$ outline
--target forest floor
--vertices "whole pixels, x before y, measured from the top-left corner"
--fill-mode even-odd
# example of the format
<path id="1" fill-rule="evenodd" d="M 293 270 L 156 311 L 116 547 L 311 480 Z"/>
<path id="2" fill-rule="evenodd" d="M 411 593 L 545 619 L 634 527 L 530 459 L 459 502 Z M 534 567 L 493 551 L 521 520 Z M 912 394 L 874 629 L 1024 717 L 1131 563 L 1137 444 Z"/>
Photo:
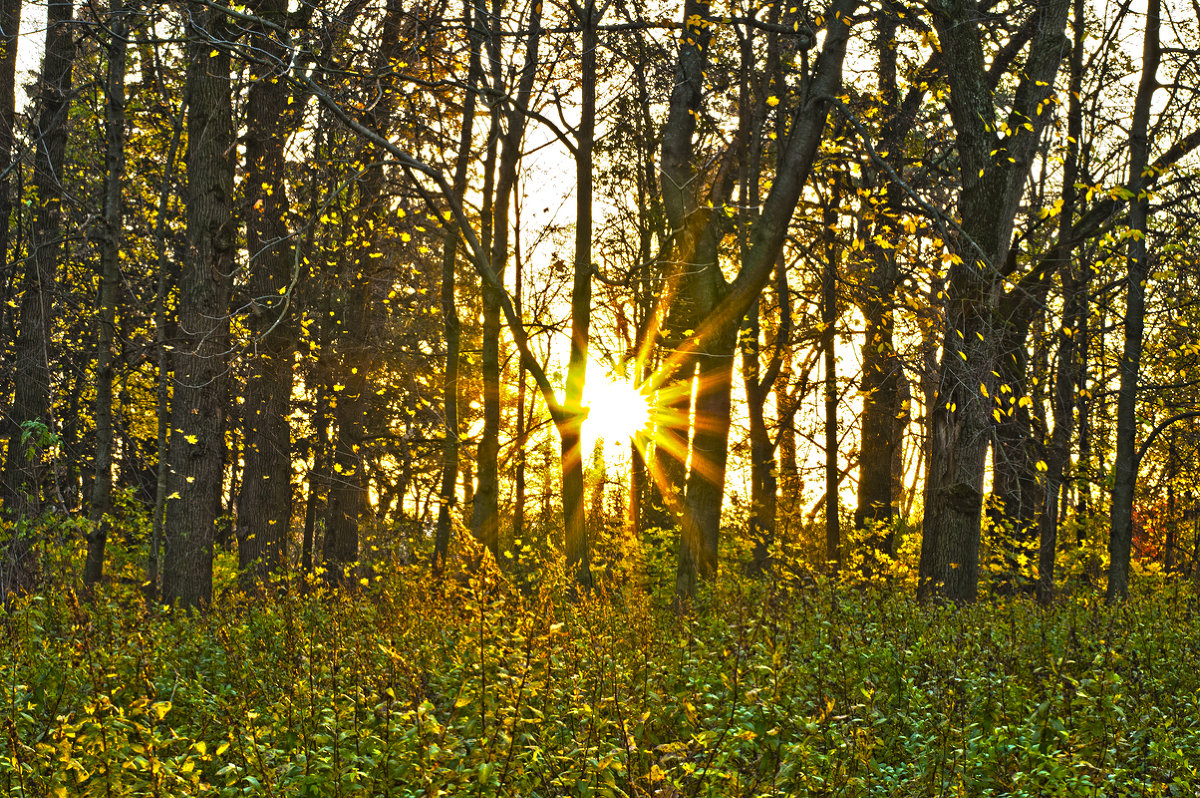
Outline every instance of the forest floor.
<path id="1" fill-rule="evenodd" d="M 0 789 L 7 796 L 561 796 L 1060 796 L 1197 795 L 1200 787 L 1200 642 L 1196 588 L 1190 581 L 1143 578 L 1128 605 L 1109 609 L 1089 590 L 1043 610 L 1024 598 L 983 602 L 967 607 L 922 608 L 905 591 L 723 578 L 688 615 L 675 612 L 668 596 L 633 590 L 569 601 L 554 587 L 523 591 L 499 584 L 432 583 L 425 569 L 402 568 L 360 590 L 331 592 L 315 586 L 268 601 L 226 594 L 205 614 L 166 610 L 143 602 L 135 586 L 107 587 L 89 599 L 71 589 L 24 599 L 0 614 L 5 755 L 0 758 Z"/>

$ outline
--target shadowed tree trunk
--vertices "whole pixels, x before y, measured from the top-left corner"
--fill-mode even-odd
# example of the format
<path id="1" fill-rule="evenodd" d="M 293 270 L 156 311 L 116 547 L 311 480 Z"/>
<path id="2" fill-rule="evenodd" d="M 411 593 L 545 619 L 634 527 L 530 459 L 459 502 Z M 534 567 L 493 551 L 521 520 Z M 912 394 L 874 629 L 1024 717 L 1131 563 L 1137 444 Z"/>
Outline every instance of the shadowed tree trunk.
<path id="1" fill-rule="evenodd" d="M 477 450 L 477 480 L 471 523 L 472 532 L 496 557 L 499 553 L 499 479 L 498 464 L 501 409 L 500 381 L 501 375 L 500 357 L 501 299 L 499 291 L 484 280 L 483 291 L 481 366 L 483 385 L 483 428 Z M 503 134 L 494 194 L 492 192 L 490 268 L 502 284 L 508 259 L 509 215 L 525 128 L 525 117 L 521 110 L 529 108 L 539 60 L 541 2 L 533 2 L 529 22 L 525 59 L 515 99 L 516 108 L 501 110 L 507 125 Z M 492 60 L 494 81 L 500 56 L 498 34 L 494 31 L 489 37 L 489 56 Z"/>
<path id="2" fill-rule="evenodd" d="M 1161 57 L 1160 32 L 1161 0 L 1148 0 L 1141 78 L 1135 100 L 1130 131 L 1129 148 L 1130 153 L 1128 189 L 1132 196 L 1129 218 L 1131 235 L 1128 243 L 1124 343 L 1119 369 L 1120 385 L 1117 402 L 1116 446 L 1110 535 L 1108 548 L 1110 557 L 1106 598 L 1111 604 L 1128 598 L 1129 573 L 1133 526 L 1133 507 L 1138 463 L 1136 457 L 1137 409 L 1137 391 L 1143 343 L 1145 312 L 1145 292 L 1149 269 L 1146 237 L 1149 230 L 1149 198 L 1144 188 L 1147 184 L 1146 168 L 1149 154 L 1149 122 L 1153 95 L 1158 85 L 1156 76 Z"/>
<path id="3" fill-rule="evenodd" d="M 867 246 L 871 260 L 860 305 L 865 323 L 860 390 L 864 402 L 861 421 L 860 468 L 854 527 L 865 532 L 864 573 L 870 576 L 877 568 L 878 558 L 892 555 L 894 533 L 891 524 L 899 496 L 895 493 L 893 473 L 900 458 L 904 425 L 896 422 L 901 415 L 900 390 L 904 367 L 893 346 L 893 310 L 898 280 L 896 257 L 904 193 L 887 175 L 878 176 L 883 185 L 883 200 L 872 221 L 875 231 Z M 882 134 L 877 150 L 890 168 L 900 174 L 905 162 L 905 143 L 915 112 L 927 91 L 919 81 L 901 100 L 897 83 L 896 31 L 900 22 L 894 13 L 882 12 L 877 23 L 876 50 L 878 54 L 877 82 L 884 116 Z"/>
<path id="4" fill-rule="evenodd" d="M 12 183 L 10 172 L 13 163 L 12 154 L 14 139 L 16 72 L 20 16 L 22 4 L 21 0 L 0 0 L 0 174 L 4 174 L 0 181 L 0 339 L 7 340 L 11 319 L 9 302 L 16 287 L 13 261 L 9 257 L 9 221 L 12 211 Z"/>
<path id="5" fill-rule="evenodd" d="M 371 283 L 378 269 L 378 241 L 388 209 L 385 194 L 385 148 L 373 140 L 365 145 L 359 160 L 366 166 L 357 182 L 359 219 L 341 280 L 340 329 L 336 335 L 338 360 L 332 401 L 335 426 L 323 553 L 330 582 L 352 585 L 359 556 L 360 521 L 367 509 L 366 446 L 371 387 L 368 377 L 374 364 L 375 344 L 370 340 L 376 316 Z M 387 131 L 392 127 L 398 99 L 392 62 L 405 57 L 401 25 L 405 12 L 401 0 L 387 0 L 380 26 L 381 46 L 372 69 L 373 101 L 366 116 L 373 129 Z"/>
<path id="6" fill-rule="evenodd" d="M 225 16 L 198 2 L 188 3 L 186 25 L 187 43 L 187 250 L 180 279 L 178 313 L 179 333 L 174 360 L 174 377 L 168 457 L 169 469 L 164 528 L 165 544 L 162 597 L 165 602 L 199 607 L 211 601 L 213 548 L 216 521 L 221 509 L 229 331 L 228 313 L 237 240 L 232 211 L 234 188 L 234 160 L 228 156 L 234 146 L 229 51 L 217 45 L 228 35 Z"/>
<path id="7" fill-rule="evenodd" d="M 96 364 L 96 393 L 95 406 L 96 448 L 89 516 L 92 526 L 88 534 L 88 548 L 84 574 L 85 584 L 96 584 L 102 580 L 106 542 L 109 530 L 108 515 L 112 508 L 114 430 L 113 419 L 113 368 L 123 210 L 122 203 L 125 157 L 125 83 L 129 6 L 119 1 L 110 6 L 107 24 L 111 33 L 108 50 L 105 92 L 105 177 L 103 207 L 103 231 L 100 247 L 100 284 L 97 305 L 98 342 Z"/>
<path id="8" fill-rule="evenodd" d="M 767 570 L 776 539 L 778 496 L 777 460 L 774 456 L 783 432 L 772 442 L 764 415 L 766 399 L 779 378 L 790 342 L 791 316 L 790 298 L 785 266 L 782 257 L 776 267 L 776 282 L 775 291 L 778 303 L 778 326 L 775 332 L 772 358 L 765 371 L 760 373 L 758 345 L 759 314 L 756 309 L 749 317 L 749 343 L 743 357 L 743 371 L 746 385 L 751 453 L 751 506 L 750 535 L 754 545 L 748 570 L 751 575 L 759 575 Z M 778 415 L 784 416 L 783 407 L 777 407 Z"/>
<path id="9" fill-rule="evenodd" d="M 970 0 L 942 0 L 934 5 L 934 17 L 950 85 L 949 111 L 955 128 L 962 186 L 957 205 L 961 223 L 947 243 L 955 254 L 947 282 L 947 318 L 936 396 L 931 409 L 930 444 L 918 592 L 922 600 L 937 596 L 957 601 L 972 601 L 977 594 L 983 482 L 997 363 L 994 316 L 999 296 L 999 270 L 1007 260 L 1014 219 L 1040 136 L 1051 115 L 1038 112 L 1051 91 L 1065 47 L 1064 30 L 1069 0 L 1048 0 L 1030 11 L 1036 22 L 1024 69 L 1005 123 L 1008 131 L 998 142 L 995 129 L 999 112 L 985 65 L 981 21 Z"/>
<path id="10" fill-rule="evenodd" d="M 1077 341 L 1086 337 L 1086 296 L 1088 285 L 1082 260 L 1073 266 L 1070 238 L 1076 210 L 1079 167 L 1079 142 L 1082 137 L 1082 102 L 1083 52 L 1087 25 L 1083 0 L 1073 0 L 1073 46 L 1070 63 L 1067 130 L 1068 134 L 1062 185 L 1062 205 L 1059 221 L 1058 244 L 1054 254 L 1063 277 L 1064 306 L 1062 327 L 1056 335 L 1058 350 L 1053 395 L 1053 428 L 1046 451 L 1045 500 L 1038 518 L 1039 552 L 1037 594 L 1039 602 L 1048 603 L 1054 598 L 1054 578 L 1060 509 L 1060 495 L 1070 457 L 1070 446 L 1074 430 L 1074 409 L 1076 393 L 1083 380 L 1084 361 Z"/>
<path id="11" fill-rule="evenodd" d="M 157 458 L 153 518 L 148 566 L 148 595 L 154 599 L 160 596 L 160 576 L 169 476 L 169 447 L 171 358 L 168 341 L 171 336 L 168 330 L 168 323 L 174 324 L 174 318 L 168 314 L 168 213 L 176 179 L 174 172 L 179 148 L 183 135 L 186 113 L 186 94 L 185 102 L 173 119 L 171 137 L 160 183 L 155 227 L 156 287 L 154 315 L 156 364 L 158 372 L 156 382 L 156 450 Z"/>
<path id="12" fill-rule="evenodd" d="M 25 424 L 38 421 L 53 430 L 50 365 L 54 319 L 54 289 L 62 245 L 61 238 L 63 187 L 61 182 L 66 148 L 69 100 L 75 51 L 72 1 L 52 0 L 48 3 L 45 52 L 41 74 L 33 93 L 37 106 L 31 226 L 28 257 L 24 261 L 19 314 L 12 366 L 14 375 L 13 404 L 4 421 L 9 441 L 0 488 L 0 502 L 14 520 L 31 518 L 42 510 L 47 469 L 42 467 L 40 450 L 30 459 L 21 441 Z M 33 574 L 32 541 L 19 527 L 0 566 L 0 600 L 12 589 L 26 587 Z"/>
<path id="13" fill-rule="evenodd" d="M 823 379 L 825 478 L 825 558 L 827 566 L 835 575 L 842 569 L 842 557 L 839 502 L 838 443 L 839 439 L 837 414 L 838 394 L 836 359 L 837 291 L 837 272 L 841 255 L 836 234 L 840 193 L 835 187 L 826 199 L 822 217 L 823 256 L 821 278 L 821 345 L 823 356 Z"/>
<path id="14" fill-rule="evenodd" d="M 285 179 L 288 112 L 292 97 L 284 82 L 289 64 L 287 50 L 266 26 L 252 25 L 248 39 L 261 60 L 250 65 L 245 142 L 246 179 L 245 184 L 246 243 L 249 259 L 249 291 L 252 304 L 248 324 L 251 335 L 243 407 L 243 475 L 237 503 L 237 527 L 240 579 L 243 589 L 251 589 L 279 571 L 286 563 L 286 546 L 292 512 L 290 407 L 292 391 L 294 333 L 291 309 L 296 263 L 288 225 L 290 206 Z M 248 6 L 259 18 L 287 29 L 288 0 L 256 0 Z"/>
<path id="15" fill-rule="evenodd" d="M 460 232 L 455 222 L 449 221 L 446 226 L 441 275 L 441 305 L 446 343 L 446 361 L 443 381 L 444 439 L 442 450 L 442 471 L 433 565 L 435 573 L 441 573 L 448 553 L 451 533 L 451 510 L 455 504 L 459 451 L 459 411 L 458 404 L 461 327 L 456 300 L 456 277 L 457 249 Z M 469 29 L 469 47 L 467 84 L 452 189 L 460 203 L 465 192 L 471 155 L 476 103 L 476 88 L 481 77 L 481 18 L 472 19 L 472 0 L 463 0 L 464 25 Z"/>
<path id="16" fill-rule="evenodd" d="M 596 120 L 597 59 L 599 14 L 594 0 L 586 0 L 581 4 L 572 0 L 571 8 L 581 27 L 581 119 L 576 131 L 576 193 L 577 203 L 571 310 L 571 340 L 564 402 L 565 422 L 559 425 L 562 458 L 566 564 L 568 576 L 582 587 L 591 587 L 590 545 L 585 507 L 582 437 L 582 426 L 584 421 L 583 394 L 586 376 L 592 293 L 592 238 L 593 156 Z"/>

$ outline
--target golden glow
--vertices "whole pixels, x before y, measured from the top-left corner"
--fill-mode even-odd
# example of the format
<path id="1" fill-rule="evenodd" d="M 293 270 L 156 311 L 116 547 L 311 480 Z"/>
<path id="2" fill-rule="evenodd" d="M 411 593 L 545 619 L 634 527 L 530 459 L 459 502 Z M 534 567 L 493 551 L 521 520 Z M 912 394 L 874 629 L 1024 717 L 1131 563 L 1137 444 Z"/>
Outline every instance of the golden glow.
<path id="1" fill-rule="evenodd" d="M 622 445 L 645 429 L 650 419 L 649 399 L 638 387 L 618 376 L 607 376 L 600 366 L 593 365 L 588 371 L 584 392 L 584 403 L 588 411 L 583 427 L 583 449 L 585 456 L 591 452 L 596 442 L 602 438 L 608 445 Z"/>

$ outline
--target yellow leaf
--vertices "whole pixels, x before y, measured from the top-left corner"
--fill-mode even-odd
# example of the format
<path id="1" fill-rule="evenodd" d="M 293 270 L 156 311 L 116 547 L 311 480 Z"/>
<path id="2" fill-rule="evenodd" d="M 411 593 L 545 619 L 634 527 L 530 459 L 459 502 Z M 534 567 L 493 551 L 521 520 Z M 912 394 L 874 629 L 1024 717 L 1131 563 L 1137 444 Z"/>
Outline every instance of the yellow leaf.
<path id="1" fill-rule="evenodd" d="M 198 437 L 193 434 L 185 435 L 185 439 L 188 443 L 193 445 L 198 443 Z"/>
<path id="2" fill-rule="evenodd" d="M 769 106 L 773 107 L 777 106 L 780 102 L 779 98 L 773 95 L 768 97 L 766 101 Z"/>

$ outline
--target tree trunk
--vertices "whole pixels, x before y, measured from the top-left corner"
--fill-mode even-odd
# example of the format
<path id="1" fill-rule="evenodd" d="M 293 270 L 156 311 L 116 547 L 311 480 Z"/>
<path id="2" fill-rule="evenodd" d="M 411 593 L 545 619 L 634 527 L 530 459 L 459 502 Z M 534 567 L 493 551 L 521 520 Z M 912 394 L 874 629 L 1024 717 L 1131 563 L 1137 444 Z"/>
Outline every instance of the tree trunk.
<path id="1" fill-rule="evenodd" d="M 442 469 L 433 566 L 435 573 L 441 573 L 448 555 L 451 532 L 451 511 L 455 504 L 458 468 L 460 427 L 458 418 L 459 364 L 461 341 L 461 325 L 456 304 L 456 254 L 460 232 L 456 224 L 448 222 L 443 246 L 441 299 L 446 345 L 446 360 L 443 384 L 445 428 L 442 452 Z M 472 19 L 472 0 L 463 0 L 464 25 L 469 29 L 469 58 L 467 82 L 452 189 L 460 200 L 465 192 L 472 145 L 477 86 L 481 77 L 481 18 Z"/>
<path id="2" fill-rule="evenodd" d="M 157 376 L 156 383 L 156 484 L 147 578 L 149 596 L 154 599 L 160 596 L 160 564 L 166 511 L 169 465 L 168 434 L 171 420 L 169 399 L 172 360 L 168 345 L 168 268 L 167 255 L 168 215 L 175 178 L 176 159 L 183 132 L 186 113 L 186 95 L 185 102 L 174 119 L 171 138 L 161 180 L 155 226 L 156 269 L 157 273 L 154 317 Z"/>
<path id="3" fill-rule="evenodd" d="M 1029 377 L 1031 370 L 1026 342 L 1035 323 L 1035 317 L 1046 302 L 1051 272 L 1047 271 L 1035 280 L 1024 280 L 1000 298 L 995 335 L 1001 352 L 1007 353 L 998 359 L 999 388 L 990 395 L 993 418 L 993 503 L 989 511 L 996 527 L 1005 567 L 997 587 L 1005 593 L 1028 588 L 1032 574 L 1027 564 L 1037 539 L 1038 514 L 1045 504 L 1044 488 L 1037 463 L 1044 462 L 1044 431 L 1034 429 Z"/>
<path id="4" fill-rule="evenodd" d="M 105 129 L 106 144 L 103 219 L 100 259 L 100 282 L 97 310 L 98 341 L 96 363 L 96 392 L 95 407 L 96 447 L 89 517 L 92 527 L 88 535 L 88 549 L 84 573 L 85 584 L 97 584 L 102 579 L 113 484 L 112 474 L 114 441 L 113 418 L 113 367 L 123 211 L 122 200 L 125 154 L 125 82 L 129 7 L 119 0 L 111 6 L 108 24 L 111 33 L 106 80 Z"/>
<path id="5" fill-rule="evenodd" d="M 837 412 L 838 394 L 836 360 L 837 288 L 836 282 L 840 250 L 836 241 L 837 211 L 840 195 L 835 189 L 823 209 L 823 229 L 824 247 L 821 283 L 821 343 L 823 354 L 824 378 L 823 382 L 825 475 L 825 563 L 835 575 L 841 571 L 842 563 L 838 485 L 838 431 Z M 890 492 L 890 464 L 889 460 L 888 488 Z"/>
<path id="6" fill-rule="evenodd" d="M 860 390 L 863 400 L 859 456 L 860 468 L 854 526 L 865 533 L 864 573 L 869 576 L 877 570 L 879 555 L 891 555 L 893 533 L 891 527 L 897 496 L 893 495 L 893 466 L 900 448 L 896 420 L 899 413 L 899 389 L 903 367 L 893 347 L 893 308 L 898 275 L 895 256 L 899 233 L 897 223 L 903 211 L 901 188 L 884 177 L 884 203 L 873 223 L 877 234 L 868 246 L 871 262 L 861 306 L 865 322 Z M 877 23 L 878 85 L 884 116 L 884 132 L 880 147 L 888 164 L 898 172 L 903 168 L 904 142 L 910 120 L 902 113 L 896 79 L 896 15 L 884 12 Z M 877 237 L 890 244 L 887 248 L 873 242 Z"/>
<path id="7" fill-rule="evenodd" d="M 42 466 L 40 450 L 30 459 L 21 440 L 26 424 L 38 421 L 53 431 L 50 367 L 54 321 L 54 290 L 61 249 L 62 203 L 64 188 L 61 182 L 67 139 L 68 111 L 74 53 L 73 4 L 68 0 L 52 0 L 48 3 L 45 54 L 36 92 L 37 113 L 32 201 L 33 215 L 29 246 L 30 254 L 26 259 L 12 367 L 14 376 L 13 403 L 5 422 L 9 443 L 0 486 L 0 501 L 14 521 L 28 520 L 42 511 L 45 470 Z M 27 588 L 34 577 L 33 541 L 20 525 L 9 543 L 0 574 L 0 600 L 11 590 Z"/>
<path id="8" fill-rule="evenodd" d="M 1060 496 L 1070 457 L 1070 446 L 1074 430 L 1074 408 L 1077 389 L 1082 383 L 1084 364 L 1076 341 L 1086 336 L 1085 308 L 1087 285 L 1083 264 L 1073 267 L 1069 241 L 1076 211 L 1079 164 L 1079 141 L 1082 136 L 1082 103 L 1083 51 L 1087 25 L 1083 0 L 1073 0 L 1073 43 L 1071 56 L 1068 98 L 1068 137 L 1064 168 L 1058 242 L 1055 254 L 1063 279 L 1064 306 L 1062 327 L 1056 336 L 1058 347 L 1053 399 L 1053 428 L 1046 452 L 1045 501 L 1038 518 L 1039 534 L 1039 552 L 1037 594 L 1039 602 L 1046 604 L 1053 600 L 1055 583 L 1054 578 L 1060 509 Z"/>
<path id="9" fill-rule="evenodd" d="M 229 155 L 234 146 L 229 51 L 219 46 L 227 27 L 225 16 L 196 1 L 187 8 L 187 213 L 187 248 L 179 288 L 179 332 L 174 361 L 175 382 L 171 406 L 168 489 L 164 527 L 165 549 L 162 600 L 191 607 L 206 605 L 211 599 L 213 548 L 216 520 L 221 510 L 229 325 L 228 310 L 235 259 L 236 231 L 232 216 L 234 193 L 234 164 Z"/>
<path id="10" fill-rule="evenodd" d="M 999 295 L 999 271 L 1007 260 L 1014 218 L 1039 139 L 1050 115 L 1036 111 L 1049 95 L 1060 62 L 1068 0 L 1050 0 L 1029 12 L 1038 16 L 1026 63 L 1009 116 L 1010 133 L 998 143 L 991 122 L 997 111 L 985 66 L 981 27 L 970 0 L 944 0 L 936 5 L 934 17 L 950 82 L 950 114 L 955 127 L 962 187 L 958 203 L 961 225 L 949 242 L 954 256 L 947 287 L 947 321 L 937 391 L 931 413 L 931 443 L 926 482 L 926 501 L 918 589 L 919 598 L 943 597 L 956 601 L 972 601 L 977 594 L 983 479 L 990 429 L 991 398 L 996 390 L 995 312 Z"/>
<path id="11" fill-rule="evenodd" d="M 1110 560 L 1106 598 L 1111 604 L 1128 598 L 1129 574 L 1133 526 L 1133 510 L 1137 473 L 1136 445 L 1137 423 L 1136 415 L 1138 382 L 1143 344 L 1146 285 L 1149 269 L 1146 237 L 1149 231 L 1149 198 L 1144 189 L 1147 182 L 1146 169 L 1149 151 L 1149 122 L 1153 95 L 1158 85 L 1156 75 L 1161 57 L 1160 28 L 1161 0 L 1149 0 L 1146 20 L 1142 72 L 1133 110 L 1129 144 L 1130 158 L 1128 188 L 1133 196 L 1130 206 L 1130 230 L 1133 234 L 1128 242 L 1127 263 L 1128 270 L 1123 352 L 1119 367 L 1120 384 L 1117 403 L 1116 449 L 1109 549 Z"/>
<path id="12" fill-rule="evenodd" d="M 36 87 L 37 119 L 35 128 L 34 193 L 30 253 L 25 264 L 13 363 L 14 401 L 6 422 L 9 442 L 0 499 L 15 517 L 30 517 L 42 508 L 42 488 L 20 442 L 23 424 L 36 420 L 51 427 L 50 365 L 54 286 L 61 247 L 62 197 L 64 188 L 61 182 L 67 137 L 67 118 L 74 54 L 73 3 L 56 0 L 48 4 L 45 52 L 41 74 Z"/>
<path id="13" fill-rule="evenodd" d="M 287 219 L 290 209 L 286 183 L 286 123 L 291 96 L 282 86 L 288 61 L 286 51 L 269 29 L 255 25 L 250 32 L 251 45 L 263 54 L 265 64 L 252 64 L 247 106 L 245 202 L 247 248 L 249 256 L 249 290 L 252 306 L 248 324 L 253 342 L 248 360 L 243 407 L 243 477 L 237 503 L 237 527 L 240 580 L 243 590 L 252 590 L 284 567 L 292 512 L 290 411 L 292 390 L 294 331 L 290 322 L 295 262 Z M 287 28 L 287 0 L 255 0 L 249 7 L 259 18 Z"/>
<path id="14" fill-rule="evenodd" d="M 16 71 L 18 49 L 20 16 L 22 4 L 21 0 L 0 0 L 0 174 L 4 175 L 0 180 L 0 339 L 7 340 L 11 317 L 8 302 L 12 301 L 15 288 L 14 264 L 9 256 L 9 222 L 12 211 L 12 181 L 9 174 L 13 164 L 12 153 L 14 142 Z"/>
<path id="15" fill-rule="evenodd" d="M 385 148 L 373 141 L 363 147 L 359 160 L 367 165 L 358 181 L 359 220 L 342 277 L 341 327 L 336 336 L 338 356 L 332 404 L 336 430 L 333 444 L 331 477 L 323 549 L 327 577 L 333 584 L 354 584 L 359 556 L 360 520 L 367 507 L 367 491 L 365 447 L 371 408 L 368 398 L 371 383 L 367 379 L 374 365 L 375 347 L 369 339 L 375 320 L 372 279 L 378 269 L 377 243 L 387 205 L 384 193 L 384 170 Z M 374 95 L 379 98 L 369 109 L 369 122 L 375 130 L 386 131 L 392 126 L 397 100 L 392 62 L 401 58 L 401 27 L 405 12 L 399 0 L 387 0 L 379 33 L 383 44 L 376 58 Z"/>
<path id="16" fill-rule="evenodd" d="M 591 587 L 590 546 L 584 503 L 582 428 L 584 422 L 583 395 L 587 364 L 592 292 L 592 234 L 593 154 L 596 120 L 596 97 L 598 37 L 596 27 L 599 21 L 595 0 L 583 0 L 582 5 L 573 2 L 573 9 L 583 29 L 581 45 L 581 120 L 576 131 L 576 191 L 577 203 L 573 284 L 571 298 L 571 340 L 565 394 L 566 423 L 560 425 L 562 460 L 566 563 L 568 577 L 584 588 Z"/>
<path id="17" fill-rule="evenodd" d="M 499 553 L 500 534 L 498 457 L 501 414 L 500 365 L 501 296 L 498 290 L 484 282 L 483 291 L 481 366 L 483 385 L 482 395 L 484 424 L 477 452 L 477 481 L 472 516 L 472 533 L 497 557 Z M 539 61 L 541 2 L 533 2 L 525 60 L 515 100 L 517 109 L 510 109 L 504 114 L 508 124 L 503 136 L 492 207 L 490 267 L 502 284 L 508 258 L 509 217 L 512 189 L 515 184 L 525 127 L 525 116 L 519 109 L 528 108 Z M 498 33 L 493 30 L 489 44 L 494 65 L 498 59 Z"/>

